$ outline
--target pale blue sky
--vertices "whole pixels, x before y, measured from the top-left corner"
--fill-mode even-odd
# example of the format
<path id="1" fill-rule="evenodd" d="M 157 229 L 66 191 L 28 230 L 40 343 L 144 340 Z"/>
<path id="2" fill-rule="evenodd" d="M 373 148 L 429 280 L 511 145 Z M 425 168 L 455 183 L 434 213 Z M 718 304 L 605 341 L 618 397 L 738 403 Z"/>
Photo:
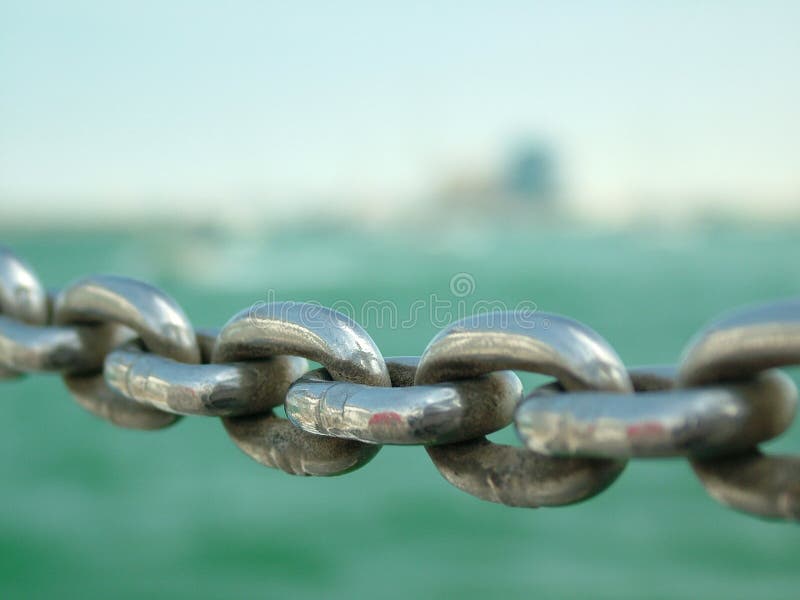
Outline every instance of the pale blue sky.
<path id="1" fill-rule="evenodd" d="M 800 199 L 800 2 L 256 2 L 41 2 L 0 0 L 0 215 L 15 217 L 79 210 L 134 211 L 190 206 L 209 213 L 223 200 L 227 206 L 269 207 L 293 199 L 293 211 L 330 197 L 400 202 L 425 194 L 448 174 L 497 161 L 506 147 L 524 133 L 553 140 L 562 154 L 575 202 L 623 213 L 648 198 L 683 207 L 699 198 L 734 204 L 757 199 L 764 210 L 792 208 Z"/>

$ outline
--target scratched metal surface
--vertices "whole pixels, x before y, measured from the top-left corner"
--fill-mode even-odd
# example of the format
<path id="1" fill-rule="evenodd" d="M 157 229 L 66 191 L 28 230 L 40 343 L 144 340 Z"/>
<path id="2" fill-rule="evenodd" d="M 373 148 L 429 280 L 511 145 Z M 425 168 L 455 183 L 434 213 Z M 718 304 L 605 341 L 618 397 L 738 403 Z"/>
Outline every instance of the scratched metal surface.
<path id="1" fill-rule="evenodd" d="M 442 480 L 421 448 L 386 448 L 364 469 L 336 479 L 295 478 L 264 468 L 239 453 L 215 419 L 189 418 L 161 432 L 124 431 L 95 419 L 72 402 L 57 377 L 37 377 L 0 386 L 0 597 L 48 597 L 76 590 L 86 597 L 189 597 L 272 596 L 348 598 L 368 595 L 438 597 L 612 597 L 795 598 L 800 587 L 800 538 L 794 525 L 765 522 L 724 509 L 707 497 L 683 460 L 636 461 L 607 492 L 579 506 L 556 509 L 512 509 L 468 497 Z M 171 291 L 197 326 L 220 325 L 240 309 L 273 294 L 273 299 L 347 301 L 357 308 L 369 300 L 393 300 L 404 317 L 416 300 L 464 301 L 466 308 L 480 300 L 533 301 L 541 308 L 583 320 L 608 339 L 627 363 L 673 362 L 692 333 L 712 316 L 736 305 L 800 293 L 800 237 L 790 230 L 602 233 L 561 230 L 432 229 L 409 235 L 289 231 L 230 237 L 218 232 L 14 232 L 0 227 L 0 237 L 33 263 L 49 286 L 57 287 L 86 272 L 112 272 L 146 279 Z M 386 355 L 418 354 L 442 323 L 424 313 L 413 328 L 364 324 Z M 800 452 L 800 423 L 767 447 L 775 452 Z M 454 297 L 449 284 L 456 273 L 468 273 L 476 284 L 470 294 Z M 492 435 L 493 440 L 512 440 L 510 430 Z M 525 376 L 528 387 L 541 380 Z"/>

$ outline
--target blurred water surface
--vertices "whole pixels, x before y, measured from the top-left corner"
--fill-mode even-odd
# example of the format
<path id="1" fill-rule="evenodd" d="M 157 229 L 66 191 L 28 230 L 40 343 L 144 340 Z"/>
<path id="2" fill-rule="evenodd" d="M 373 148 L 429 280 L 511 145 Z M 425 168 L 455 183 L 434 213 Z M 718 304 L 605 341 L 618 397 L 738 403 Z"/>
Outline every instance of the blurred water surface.
<path id="1" fill-rule="evenodd" d="M 71 401 L 57 377 L 40 376 L 2 384 L 0 408 L 0 597 L 51 597 L 71 592 L 85 598 L 280 596 L 317 598 L 386 597 L 585 597 L 797 598 L 800 580 L 797 562 L 800 540 L 795 526 L 758 520 L 720 507 L 708 498 L 686 463 L 675 459 L 631 463 L 616 484 L 599 497 L 571 508 L 531 510 L 513 509 L 473 499 L 445 483 L 420 448 L 385 448 L 362 471 L 332 479 L 296 478 L 261 467 L 237 451 L 215 419 L 190 418 L 163 432 L 125 431 L 95 419 Z M 86 272 L 111 272 L 143 278 L 170 291 L 198 326 L 220 325 L 241 308 L 267 298 L 345 302 L 357 308 L 369 301 L 395 301 L 399 315 L 408 315 L 415 301 L 432 297 L 455 300 L 449 285 L 455 273 L 468 273 L 476 286 L 463 302 L 500 301 L 511 307 L 522 301 L 587 322 L 609 340 L 628 364 L 674 362 L 694 331 L 719 312 L 742 304 L 796 294 L 800 286 L 800 236 L 789 229 L 739 230 L 720 228 L 681 232 L 592 232 L 573 229 L 461 228 L 450 230 L 420 229 L 413 233 L 302 228 L 235 236 L 213 231 L 1 231 L 0 239 L 29 260 L 49 286 L 57 287 Z M 413 327 L 366 326 L 386 355 L 419 354 L 440 325 L 423 312 Z M 770 451 L 800 452 L 800 426 L 766 446 Z M 504 430 L 492 438 L 512 442 L 514 433 Z"/>

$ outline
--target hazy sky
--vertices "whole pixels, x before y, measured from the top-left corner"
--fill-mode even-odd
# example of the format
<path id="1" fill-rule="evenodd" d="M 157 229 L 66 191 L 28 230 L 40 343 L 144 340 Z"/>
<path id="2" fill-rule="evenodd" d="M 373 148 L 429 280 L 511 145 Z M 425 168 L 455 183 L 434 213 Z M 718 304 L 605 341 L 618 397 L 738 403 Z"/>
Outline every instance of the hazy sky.
<path id="1" fill-rule="evenodd" d="M 526 134 L 552 140 L 561 155 L 573 196 L 598 211 L 624 212 L 649 197 L 680 207 L 698 199 L 732 202 L 756 199 L 765 211 L 800 203 L 800 2 L 396 2 L 41 2 L 0 0 L 0 215 L 57 214 L 79 210 L 147 210 L 148 206 L 214 211 L 216 206 L 281 206 L 281 211 L 303 209 L 303 200 L 287 209 L 285 199 L 376 198 L 395 202 L 422 195 L 450 174 L 497 162 L 509 145 Z"/>

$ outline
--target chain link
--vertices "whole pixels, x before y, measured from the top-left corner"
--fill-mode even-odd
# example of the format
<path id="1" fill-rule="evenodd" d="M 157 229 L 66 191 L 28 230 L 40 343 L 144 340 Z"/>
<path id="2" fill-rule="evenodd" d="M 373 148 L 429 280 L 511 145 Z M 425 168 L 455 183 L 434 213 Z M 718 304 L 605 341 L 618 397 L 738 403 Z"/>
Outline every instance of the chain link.
<path id="1" fill-rule="evenodd" d="M 624 393 L 632 391 L 632 386 L 621 360 L 605 340 L 581 323 L 558 315 L 539 313 L 533 317 L 519 313 L 488 313 L 465 318 L 447 327 L 434 338 L 423 353 L 415 380 L 418 385 L 452 380 L 469 379 L 503 369 L 515 369 L 555 376 L 569 389 L 590 390 L 612 390 Z M 427 451 L 438 470 L 452 484 L 466 492 L 482 499 L 514 506 L 531 507 L 564 505 L 584 500 L 602 491 L 620 475 L 625 466 L 624 461 L 597 459 L 565 459 L 532 452 L 522 448 L 491 443 L 484 437 L 459 444 L 427 447 Z"/>
<path id="2" fill-rule="evenodd" d="M 501 371 L 464 381 L 427 385 L 413 385 L 419 357 L 400 357 L 385 359 L 393 388 L 377 387 L 333 380 L 325 369 L 310 372 L 291 386 L 286 397 L 285 407 L 288 418 L 298 427 L 308 432 L 377 444 L 426 445 L 462 441 L 495 432 L 511 423 L 515 406 L 521 394 L 521 382 L 513 372 Z"/>
<path id="3" fill-rule="evenodd" d="M 46 323 L 49 311 L 47 295 L 45 290 L 32 268 L 25 262 L 14 254 L 10 249 L 0 246 L 0 314 L 15 320 L 22 324 L 41 325 Z M 15 361 L 3 359 L 0 363 L 0 379 L 16 378 L 26 369 L 20 369 L 15 366 Z M 0 324 L 4 329 L 14 324 L 5 318 Z M 5 345 L 1 348 L 5 351 Z"/>
<path id="4" fill-rule="evenodd" d="M 357 324 L 340 313 L 317 305 L 291 302 L 277 302 L 247 309 L 234 316 L 222 329 L 213 350 L 212 361 L 217 362 L 274 358 L 283 355 L 295 356 L 319 362 L 338 380 L 389 387 L 391 382 L 387 367 L 379 350 L 368 334 Z M 308 433 L 271 413 L 260 416 L 222 419 L 227 432 L 242 451 L 264 465 L 281 469 L 294 475 L 337 475 L 357 469 L 369 462 L 379 452 L 380 446 Z M 283 401 L 294 378 L 290 375 L 281 378 L 282 385 L 276 399 Z"/>
<path id="5" fill-rule="evenodd" d="M 56 295 L 53 312 L 54 325 L 91 325 L 96 345 L 110 349 L 136 337 L 150 351 L 185 363 L 194 364 L 200 362 L 200 349 L 191 323 L 177 303 L 163 292 L 145 283 L 122 277 L 104 275 L 84 278 L 69 285 Z M 138 429 L 159 429 L 175 423 L 180 416 L 131 400 L 106 384 L 102 364 L 96 372 L 63 375 L 65 384 L 79 402 L 87 409 L 119 426 Z"/>
<path id="6" fill-rule="evenodd" d="M 587 456 L 626 459 L 634 457 L 717 456 L 749 449 L 759 443 L 774 438 L 786 430 L 794 417 L 797 401 L 796 388 L 787 376 L 775 370 L 761 372 L 743 382 L 682 389 L 674 388 L 674 381 L 665 381 L 663 389 L 625 395 L 605 392 L 560 393 L 551 385 L 535 391 L 523 401 L 516 413 L 515 425 L 520 438 L 530 450 L 557 456 Z"/>
<path id="7" fill-rule="evenodd" d="M 232 363 L 210 364 L 212 352 L 219 330 L 206 329 L 195 332 L 202 354 L 202 364 L 186 364 L 148 351 L 139 343 L 130 343 L 114 350 L 105 358 L 104 377 L 110 387 L 127 398 L 164 411 L 182 415 L 235 416 L 263 413 L 282 404 L 287 385 L 305 373 L 307 365 L 305 361 L 289 356 L 278 356 L 273 359 Z"/>
<path id="8" fill-rule="evenodd" d="M 751 378 L 767 369 L 800 364 L 800 299 L 792 299 L 735 310 L 719 318 L 697 334 L 684 351 L 679 370 L 678 385 L 684 387 Z M 740 454 L 711 458 L 695 457 L 691 459 L 692 467 L 710 494 L 720 502 L 736 509 L 766 517 L 800 520 L 800 457 L 765 455 L 755 446 Z M 789 419 L 794 416 L 793 405 Z"/>
<path id="9" fill-rule="evenodd" d="M 757 446 L 789 428 L 797 408 L 797 388 L 778 368 L 800 364 L 800 299 L 749 307 L 723 316 L 693 337 L 677 366 L 626 368 L 609 343 L 586 325 L 556 314 L 491 313 L 465 318 L 443 329 L 419 357 L 384 358 L 369 334 L 347 316 L 315 304 L 286 302 L 255 305 L 237 314 L 220 330 L 195 330 L 179 305 L 165 293 L 142 282 L 115 276 L 93 276 L 76 281 L 50 298 L 32 268 L 7 248 L 0 247 L 0 380 L 39 371 L 59 373 L 76 400 L 89 411 L 119 426 L 153 430 L 171 425 L 183 415 L 218 416 L 235 444 L 257 462 L 296 475 L 335 476 L 362 467 L 376 456 L 382 444 L 423 445 L 439 472 L 453 485 L 479 498 L 512 506 L 557 506 L 586 500 L 611 485 L 631 458 L 685 456 L 712 497 L 735 509 L 768 518 L 800 520 L 800 457 L 765 455 Z M 515 370 L 551 375 L 555 380 L 524 395 Z M 495 444 L 484 437 L 513 422 L 523 447 Z M 272 409 L 284 405 L 288 419 L 280 418 Z M 309 372 L 307 360 L 318 362 L 323 367 Z"/>

